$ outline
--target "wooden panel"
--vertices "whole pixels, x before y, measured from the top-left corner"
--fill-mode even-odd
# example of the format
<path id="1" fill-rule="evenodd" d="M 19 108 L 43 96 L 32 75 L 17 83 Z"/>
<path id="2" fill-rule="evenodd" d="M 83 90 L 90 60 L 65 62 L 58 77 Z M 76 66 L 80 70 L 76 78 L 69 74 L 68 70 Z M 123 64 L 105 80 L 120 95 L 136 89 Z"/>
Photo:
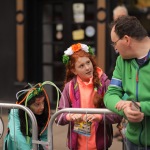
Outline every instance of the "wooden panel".
<path id="1" fill-rule="evenodd" d="M 98 3 L 97 6 L 99 8 L 96 8 L 101 10 L 97 13 L 97 19 L 102 21 L 100 22 L 98 22 L 97 25 L 97 62 L 98 66 L 102 68 L 104 72 L 105 70 L 105 36 L 106 20 L 105 22 L 106 14 L 105 9 L 106 7 L 105 0 L 98 0 L 97 3 Z"/>
<path id="2" fill-rule="evenodd" d="M 16 72 L 17 76 L 17 81 L 21 82 L 22 81 L 24 80 L 24 12 L 23 14 L 24 6 L 24 0 L 16 0 L 16 56 L 17 54 L 16 58 L 17 62 L 16 63 L 17 74 Z"/>

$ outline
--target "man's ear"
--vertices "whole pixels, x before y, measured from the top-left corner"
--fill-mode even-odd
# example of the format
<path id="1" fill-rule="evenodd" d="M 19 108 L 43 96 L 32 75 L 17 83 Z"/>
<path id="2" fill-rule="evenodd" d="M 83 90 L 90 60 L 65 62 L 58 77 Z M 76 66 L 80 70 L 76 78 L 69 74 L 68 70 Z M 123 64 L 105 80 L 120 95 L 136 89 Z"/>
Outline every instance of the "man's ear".
<path id="1" fill-rule="evenodd" d="M 125 35 L 124 38 L 127 45 L 129 46 L 131 42 L 131 38 L 127 35 Z"/>

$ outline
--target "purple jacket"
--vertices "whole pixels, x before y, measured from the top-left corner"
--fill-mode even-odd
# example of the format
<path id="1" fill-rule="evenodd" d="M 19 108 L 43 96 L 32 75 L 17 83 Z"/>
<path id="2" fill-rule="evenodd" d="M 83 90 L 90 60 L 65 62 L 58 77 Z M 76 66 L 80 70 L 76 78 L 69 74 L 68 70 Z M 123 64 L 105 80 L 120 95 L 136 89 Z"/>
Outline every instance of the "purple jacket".
<path id="1" fill-rule="evenodd" d="M 108 114 L 104 116 L 103 117 L 103 121 L 99 122 L 95 122 L 96 138 L 96 144 L 97 150 L 103 150 L 105 147 L 108 148 L 110 147 L 112 143 L 113 133 L 112 124 L 118 123 L 121 121 L 122 117 L 116 114 Z M 78 85 L 75 89 L 76 79 L 75 77 L 74 79 L 73 79 L 65 85 L 63 92 L 60 100 L 58 109 L 69 108 L 80 108 L 80 93 L 78 87 Z M 66 117 L 67 113 L 63 113 L 65 114 L 59 116 L 56 121 L 58 124 L 63 125 L 69 124 L 68 133 L 68 147 L 72 149 L 73 150 L 77 150 L 77 142 L 78 134 L 73 131 L 74 124 L 73 122 L 69 123 L 70 122 L 66 120 Z M 104 72 L 100 78 L 100 81 L 102 86 L 98 89 L 98 93 L 103 95 L 105 93 L 110 82 L 105 73 Z M 69 95 L 69 91 L 70 89 L 74 96 L 74 100 L 72 102 Z M 104 129 L 104 117 L 106 126 Z M 104 138 L 104 132 L 105 134 L 105 141 Z M 104 108 L 105 108 L 105 106 L 101 107 Z M 70 87 L 71 89 L 68 88 Z M 106 146 L 105 144 L 106 141 Z"/>

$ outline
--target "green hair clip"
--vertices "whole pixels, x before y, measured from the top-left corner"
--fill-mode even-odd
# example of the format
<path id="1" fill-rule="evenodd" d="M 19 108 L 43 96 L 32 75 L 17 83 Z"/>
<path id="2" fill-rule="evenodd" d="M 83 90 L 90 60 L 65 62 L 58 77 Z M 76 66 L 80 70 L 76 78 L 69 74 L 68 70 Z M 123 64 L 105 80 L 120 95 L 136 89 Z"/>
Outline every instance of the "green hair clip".
<path id="1" fill-rule="evenodd" d="M 89 46 L 89 50 L 88 48 L 90 54 L 93 55 L 94 55 L 94 53 L 93 49 Z"/>
<path id="2" fill-rule="evenodd" d="M 64 54 L 62 58 L 62 62 L 65 64 L 68 64 L 69 60 L 69 56 Z"/>
<path id="3" fill-rule="evenodd" d="M 33 90 L 29 95 L 27 98 L 27 102 L 28 101 L 39 94 L 39 93 L 43 91 L 43 89 L 41 85 L 39 88 L 37 88 L 33 89 Z"/>

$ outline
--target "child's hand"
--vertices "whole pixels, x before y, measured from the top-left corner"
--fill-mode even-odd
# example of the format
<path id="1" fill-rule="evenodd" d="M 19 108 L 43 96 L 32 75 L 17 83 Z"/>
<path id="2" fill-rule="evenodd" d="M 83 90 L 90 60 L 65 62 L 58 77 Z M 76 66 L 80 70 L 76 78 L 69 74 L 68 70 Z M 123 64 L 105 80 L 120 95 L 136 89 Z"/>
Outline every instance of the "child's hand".
<path id="1" fill-rule="evenodd" d="M 83 117 L 83 121 L 87 122 L 85 121 L 90 122 L 96 121 L 99 122 L 102 120 L 102 115 L 100 114 L 85 114 Z"/>
<path id="2" fill-rule="evenodd" d="M 73 114 L 69 113 L 68 115 L 67 113 L 66 119 L 69 121 L 81 121 L 82 119 L 82 114 Z"/>

